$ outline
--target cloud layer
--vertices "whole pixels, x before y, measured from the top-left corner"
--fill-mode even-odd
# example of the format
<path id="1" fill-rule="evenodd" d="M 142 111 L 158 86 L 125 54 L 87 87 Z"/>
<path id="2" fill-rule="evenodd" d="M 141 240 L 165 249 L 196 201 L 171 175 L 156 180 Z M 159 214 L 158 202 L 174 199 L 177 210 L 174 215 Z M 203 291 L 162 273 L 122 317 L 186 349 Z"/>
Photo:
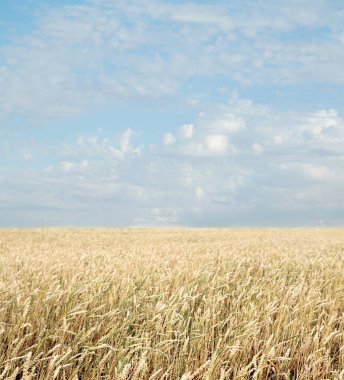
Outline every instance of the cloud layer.
<path id="1" fill-rule="evenodd" d="M 249 225 L 319 225 L 320 218 L 328 225 L 344 223 L 344 203 L 341 191 L 344 185 L 344 135 L 343 108 L 327 104 L 336 103 L 344 82 L 344 10 L 340 1 L 315 0 L 311 1 L 226 1 L 87 0 L 67 5 L 37 6 L 32 27 L 27 34 L 18 35 L 0 46 L 0 225 L 181 225 L 204 226 Z M 124 105 L 140 116 L 138 105 L 168 110 L 171 120 L 153 130 L 143 117 L 140 126 L 124 127 L 115 115 L 107 120 L 108 127 L 95 123 L 94 127 L 83 128 L 80 120 L 73 133 L 73 119 L 92 110 Z M 281 93 L 285 97 L 294 90 L 303 103 L 287 98 L 288 107 L 279 105 L 276 99 Z M 172 114 L 188 114 L 182 121 Z M 325 89 L 332 97 L 323 96 L 319 89 Z"/>
<path id="2" fill-rule="evenodd" d="M 134 97 L 146 97 L 154 99 L 164 96 L 197 96 L 199 81 L 208 80 L 209 91 L 214 90 L 210 78 L 219 77 L 223 82 L 230 81 L 239 85 L 278 85 L 308 83 L 328 83 L 343 84 L 344 38 L 343 22 L 344 12 L 340 1 L 286 1 L 233 1 L 228 4 L 221 1 L 205 3 L 150 0 L 109 1 L 87 0 L 81 4 L 73 4 L 42 9 L 31 33 L 20 37 L 0 49 L 0 105 L 2 113 L 14 113 L 55 116 L 78 112 L 86 107 Z"/>
<path id="3" fill-rule="evenodd" d="M 301 113 L 281 112 L 265 106 L 257 105 L 234 94 L 227 104 L 216 105 L 206 113 L 201 113 L 191 124 L 181 125 L 161 136 L 161 144 L 145 146 L 141 143 L 144 136 L 128 128 L 118 137 L 104 136 L 103 132 L 94 130 L 96 134 L 80 136 L 69 144 L 58 147 L 51 163 L 45 160 L 46 167 L 34 170 L 21 170 L 13 173 L 3 168 L 0 173 L 3 185 L 0 194 L 1 207 L 9 220 L 15 220 L 20 213 L 24 223 L 23 209 L 35 214 L 38 221 L 55 224 L 136 225 L 259 225 L 263 224 L 300 225 L 318 225 L 320 218 L 331 224 L 340 223 L 344 205 L 341 189 L 344 185 L 343 147 L 344 141 L 344 122 L 335 110 L 318 110 L 311 113 Z M 30 144 L 26 144 L 23 160 L 32 160 Z"/>

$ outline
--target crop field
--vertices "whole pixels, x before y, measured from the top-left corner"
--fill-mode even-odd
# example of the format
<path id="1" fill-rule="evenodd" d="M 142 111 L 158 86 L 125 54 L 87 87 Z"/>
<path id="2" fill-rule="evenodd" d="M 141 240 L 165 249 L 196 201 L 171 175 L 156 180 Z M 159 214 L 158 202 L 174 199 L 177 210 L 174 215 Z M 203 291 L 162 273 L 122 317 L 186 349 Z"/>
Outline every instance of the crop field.
<path id="1" fill-rule="evenodd" d="M 344 379 L 344 229 L 121 229 L 0 229 L 0 379 L 166 379 L 215 379 Z"/>

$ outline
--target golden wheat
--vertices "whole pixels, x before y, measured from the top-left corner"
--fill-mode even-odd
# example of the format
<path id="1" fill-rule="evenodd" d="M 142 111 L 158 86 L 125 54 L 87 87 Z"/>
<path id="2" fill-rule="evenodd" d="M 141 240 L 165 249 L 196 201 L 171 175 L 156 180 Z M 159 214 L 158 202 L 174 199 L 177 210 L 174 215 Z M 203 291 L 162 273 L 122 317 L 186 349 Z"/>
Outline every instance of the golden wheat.
<path id="1" fill-rule="evenodd" d="M 344 229 L 0 229 L 0 379 L 157 379 L 209 379 L 344 379 Z"/>

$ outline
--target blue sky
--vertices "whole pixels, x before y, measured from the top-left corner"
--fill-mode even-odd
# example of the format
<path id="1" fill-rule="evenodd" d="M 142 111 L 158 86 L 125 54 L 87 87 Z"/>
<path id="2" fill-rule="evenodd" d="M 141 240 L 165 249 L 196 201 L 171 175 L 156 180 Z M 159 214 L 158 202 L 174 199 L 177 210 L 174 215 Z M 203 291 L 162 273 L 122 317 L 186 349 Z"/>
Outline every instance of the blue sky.
<path id="1" fill-rule="evenodd" d="M 342 225 L 344 221 L 344 200 L 341 190 L 344 186 L 344 6 L 342 1 L 326 0 L 302 1 L 238 1 L 95 0 L 63 1 L 2 0 L 0 4 L 0 226 L 318 226 L 321 219 L 329 226 Z"/>

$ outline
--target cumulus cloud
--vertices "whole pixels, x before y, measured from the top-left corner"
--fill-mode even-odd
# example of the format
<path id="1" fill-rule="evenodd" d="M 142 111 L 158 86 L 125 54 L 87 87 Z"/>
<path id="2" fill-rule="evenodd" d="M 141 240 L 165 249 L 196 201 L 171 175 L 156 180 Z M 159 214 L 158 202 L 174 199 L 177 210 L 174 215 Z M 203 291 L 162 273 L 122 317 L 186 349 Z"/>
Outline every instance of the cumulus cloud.
<path id="1" fill-rule="evenodd" d="M 193 124 L 185 124 L 180 128 L 181 132 L 181 133 L 184 138 L 191 139 L 193 136 L 195 131 L 194 126 Z"/>
<path id="2" fill-rule="evenodd" d="M 176 142 L 176 138 L 172 135 L 174 134 L 169 133 L 165 133 L 163 139 L 164 146 L 165 145 L 174 145 Z"/>
<path id="3" fill-rule="evenodd" d="M 227 138 L 225 135 L 213 134 L 215 135 L 210 135 L 206 136 L 205 141 L 206 148 L 213 152 L 219 153 L 223 153 L 227 148 L 228 144 Z"/>
<path id="4" fill-rule="evenodd" d="M 116 148 L 110 145 L 108 148 L 113 156 L 118 159 L 122 160 L 126 157 L 125 156 L 129 154 L 133 156 L 140 156 L 143 145 L 142 145 L 138 147 L 134 147 L 131 142 L 132 137 L 135 135 L 132 129 L 128 128 L 122 135 L 120 139 L 120 141 L 119 148 Z M 106 146 L 108 141 L 104 140 L 102 145 Z M 92 145 L 93 143 L 91 139 Z"/>
<path id="5" fill-rule="evenodd" d="M 175 139 L 175 135 L 183 131 L 178 123 L 167 137 L 167 141 L 174 143 L 166 146 L 166 135 L 161 134 L 161 145 L 151 145 L 144 132 L 140 134 L 133 129 L 125 129 L 112 135 L 95 130 L 76 137 L 74 142 L 65 142 L 56 148 L 50 159 L 45 158 L 42 168 L 32 168 L 30 173 L 17 168 L 15 173 L 0 167 L 0 200 L 2 208 L 16 205 L 17 213 L 6 214 L 7 221 L 20 214 L 24 224 L 31 220 L 20 213 L 20 209 L 35 208 L 38 220 L 46 220 L 42 208 L 50 209 L 51 223 L 68 223 L 96 225 L 217 225 L 260 224 L 267 220 L 279 224 L 311 224 L 321 215 L 329 225 L 340 221 L 340 210 L 344 210 L 340 188 L 344 187 L 344 169 L 337 163 L 343 161 L 344 127 L 340 113 L 336 110 L 317 109 L 312 112 L 279 111 L 271 107 L 263 106 L 234 94 L 227 103 L 214 105 L 193 120 L 192 129 L 198 132 L 192 136 Z M 222 129 L 223 133 L 214 132 L 212 123 L 230 114 L 234 120 L 241 120 L 245 127 L 234 132 Z M 36 141 L 35 162 L 42 160 L 44 140 Z M 28 141 L 16 148 L 20 152 L 34 150 Z M 74 209 L 72 221 L 68 220 L 70 211 Z M 94 219 L 85 215 L 97 215 Z M 148 144 L 143 150 L 143 141 Z"/>
<path id="6" fill-rule="evenodd" d="M 233 132 L 237 132 L 245 128 L 245 123 L 243 119 L 239 118 L 232 114 L 225 114 L 223 118 L 221 119 L 215 120 L 212 124 L 212 128 L 215 130 Z"/>
<path id="7" fill-rule="evenodd" d="M 320 135 L 327 132 L 328 130 L 335 129 L 343 123 L 343 122 L 339 116 L 337 110 L 333 109 L 322 109 L 317 111 L 305 118 L 307 125 L 308 129 L 315 135 Z"/>

